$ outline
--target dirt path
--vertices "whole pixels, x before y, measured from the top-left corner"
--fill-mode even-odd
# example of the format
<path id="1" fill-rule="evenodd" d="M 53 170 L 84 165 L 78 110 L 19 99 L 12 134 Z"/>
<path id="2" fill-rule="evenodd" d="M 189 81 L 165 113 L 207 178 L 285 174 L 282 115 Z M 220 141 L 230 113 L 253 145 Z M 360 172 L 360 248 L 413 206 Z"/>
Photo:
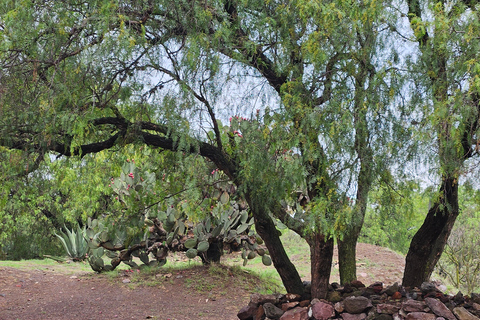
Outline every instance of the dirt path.
<path id="1" fill-rule="evenodd" d="M 234 274 L 226 267 L 217 267 L 213 270 L 201 267 L 176 272 L 172 274 L 167 271 L 146 275 L 124 272 L 115 277 L 91 274 L 66 275 L 51 268 L 24 271 L 7 267 L 0 267 L 0 320 L 31 320 L 35 319 L 44 320 L 48 319 L 55 320 L 86 319 L 90 320 L 119 319 L 159 319 L 164 320 L 217 319 L 230 320 L 237 319 L 236 315 L 239 309 L 248 303 L 250 295 L 255 287 L 255 279 L 238 271 Z M 379 280 L 388 285 L 400 280 L 403 271 L 404 257 L 390 250 L 366 244 L 359 244 L 357 248 L 357 272 L 359 279 L 367 285 Z M 331 281 L 339 281 L 333 277 Z"/>

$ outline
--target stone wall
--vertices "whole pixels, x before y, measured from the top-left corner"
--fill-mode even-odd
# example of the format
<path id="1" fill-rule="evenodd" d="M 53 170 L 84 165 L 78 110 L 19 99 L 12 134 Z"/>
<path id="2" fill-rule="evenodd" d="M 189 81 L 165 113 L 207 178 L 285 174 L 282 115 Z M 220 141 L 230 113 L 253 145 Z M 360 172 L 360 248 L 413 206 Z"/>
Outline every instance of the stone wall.
<path id="1" fill-rule="evenodd" d="M 331 285 L 328 296 L 326 300 L 308 299 L 309 283 L 306 282 L 307 300 L 296 294 L 277 294 L 267 295 L 253 294 L 248 305 L 242 308 L 237 315 L 240 320 L 261 320 L 265 319 L 296 320 L 323 320 L 332 319 L 357 320 L 480 320 L 480 294 L 472 294 L 471 297 L 462 295 L 460 292 L 454 296 L 444 294 L 432 283 L 423 283 L 421 288 L 405 288 L 397 284 L 384 288 L 383 284 L 378 282 L 366 287 L 358 280 L 342 287 L 335 283 Z"/>

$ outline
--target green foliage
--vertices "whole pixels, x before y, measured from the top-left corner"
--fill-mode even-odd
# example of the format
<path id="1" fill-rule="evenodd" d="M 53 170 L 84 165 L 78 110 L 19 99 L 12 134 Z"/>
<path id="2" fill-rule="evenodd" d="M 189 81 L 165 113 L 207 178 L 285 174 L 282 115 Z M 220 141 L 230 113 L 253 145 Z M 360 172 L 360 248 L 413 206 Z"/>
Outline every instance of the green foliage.
<path id="1" fill-rule="evenodd" d="M 478 231 L 480 230 L 480 195 L 478 190 L 474 190 L 468 185 L 460 190 L 462 195 L 461 207 L 462 213 L 453 229 L 441 258 L 436 268 L 438 273 L 446 278 L 452 284 L 463 292 L 469 294 L 473 292 L 477 292 L 480 287 L 480 236 Z"/>
<path id="2" fill-rule="evenodd" d="M 406 254 L 409 248 L 410 242 L 412 238 L 420 227 L 428 209 L 429 199 L 431 195 L 427 192 L 422 190 L 415 182 L 411 182 L 404 184 L 398 184 L 394 186 L 388 185 L 380 185 L 378 189 L 370 194 L 369 205 L 367 211 L 363 228 L 358 241 L 390 248 L 392 250 Z"/>
<path id="3" fill-rule="evenodd" d="M 68 256 L 74 261 L 81 261 L 85 259 L 87 252 L 89 248 L 87 243 L 86 236 L 86 227 L 81 228 L 78 224 L 76 232 L 74 229 L 70 230 L 65 227 L 66 233 L 59 229 L 59 234 L 55 233 L 55 234 L 60 240 Z"/>

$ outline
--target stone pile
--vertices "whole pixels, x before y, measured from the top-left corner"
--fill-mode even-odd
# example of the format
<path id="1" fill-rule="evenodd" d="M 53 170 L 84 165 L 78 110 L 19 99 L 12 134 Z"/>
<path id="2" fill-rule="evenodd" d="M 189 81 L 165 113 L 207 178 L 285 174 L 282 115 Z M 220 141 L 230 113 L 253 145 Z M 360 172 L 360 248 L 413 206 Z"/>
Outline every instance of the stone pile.
<path id="1" fill-rule="evenodd" d="M 360 320 L 480 320 L 480 294 L 472 294 L 471 297 L 465 296 L 460 292 L 454 296 L 444 294 L 432 283 L 424 282 L 420 288 L 405 288 L 397 284 L 384 288 L 383 284 L 378 282 L 366 287 L 359 281 L 355 281 L 342 287 L 334 282 L 331 286 L 326 300 L 308 299 L 309 284 L 305 282 L 307 294 L 306 298 L 295 294 L 275 294 L 267 295 L 253 294 L 248 305 L 242 308 L 237 315 L 240 320 L 267 320 L 272 319 L 287 320 L 325 320 L 329 319 Z"/>

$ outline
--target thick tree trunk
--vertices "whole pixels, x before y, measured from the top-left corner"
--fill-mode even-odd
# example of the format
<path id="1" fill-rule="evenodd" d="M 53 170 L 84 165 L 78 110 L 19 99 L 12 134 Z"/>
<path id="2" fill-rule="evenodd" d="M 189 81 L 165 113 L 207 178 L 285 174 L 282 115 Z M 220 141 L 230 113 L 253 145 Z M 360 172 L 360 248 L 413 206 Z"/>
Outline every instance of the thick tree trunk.
<path id="1" fill-rule="evenodd" d="M 372 180 L 372 172 L 371 168 L 373 160 L 372 160 L 370 148 L 366 144 L 366 140 L 362 143 L 356 143 L 364 149 L 357 151 L 360 156 L 361 165 L 358 180 L 358 185 L 353 215 L 350 223 L 347 227 L 347 231 L 341 239 L 337 239 L 338 246 L 339 266 L 340 280 L 341 284 L 349 283 L 352 281 L 357 279 L 356 270 L 356 244 L 363 225 L 368 199 L 368 195 L 371 188 Z"/>
<path id="2" fill-rule="evenodd" d="M 255 223 L 255 229 L 258 234 L 264 241 L 270 255 L 273 263 L 282 280 L 283 285 L 288 293 L 293 293 L 303 295 L 304 291 L 304 286 L 296 268 L 289 258 L 280 239 L 280 233 L 277 229 L 273 221 L 264 205 L 264 201 L 258 200 L 254 200 L 251 196 L 247 194 L 247 201 L 254 217 Z"/>
<path id="3" fill-rule="evenodd" d="M 344 236 L 342 240 L 337 240 L 338 245 L 339 267 L 340 279 L 340 283 L 343 284 L 349 283 L 357 278 L 356 275 L 356 246 L 358 238 L 361 228 L 357 226 L 358 227 L 353 228 L 346 234 Z"/>
<path id="4" fill-rule="evenodd" d="M 264 241 L 271 257 L 274 265 L 282 280 L 283 285 L 288 293 L 293 293 L 302 295 L 304 292 L 304 286 L 296 268 L 290 260 L 286 252 L 280 239 L 279 231 L 276 228 L 271 218 L 266 219 L 255 219 L 255 225 L 256 231 Z"/>
<path id="5" fill-rule="evenodd" d="M 306 239 L 310 246 L 311 264 L 311 292 L 312 298 L 325 299 L 327 296 L 333 256 L 334 246 L 334 239 L 331 237 L 326 239 L 324 235 L 317 233 Z"/>
<path id="6" fill-rule="evenodd" d="M 457 179 L 443 177 L 440 189 L 440 196 L 438 200 L 429 210 L 424 222 L 413 238 L 407 255 L 404 275 L 403 280 L 403 285 L 411 287 L 417 286 L 418 287 L 424 282 L 429 280 L 434 268 L 440 257 L 447 241 L 459 212 L 458 201 L 458 188 Z"/>

